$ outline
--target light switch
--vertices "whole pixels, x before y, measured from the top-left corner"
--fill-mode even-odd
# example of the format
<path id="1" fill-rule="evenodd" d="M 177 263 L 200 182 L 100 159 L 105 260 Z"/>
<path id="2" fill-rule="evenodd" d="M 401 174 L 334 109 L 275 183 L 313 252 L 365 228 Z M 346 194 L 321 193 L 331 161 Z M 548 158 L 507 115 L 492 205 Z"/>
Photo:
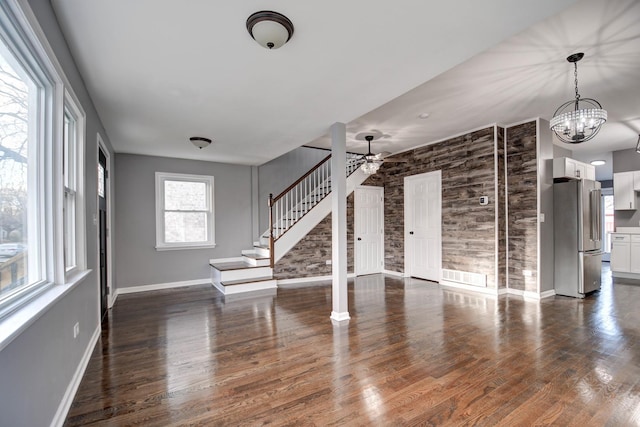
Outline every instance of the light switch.
<path id="1" fill-rule="evenodd" d="M 540 213 L 539 215 L 539 219 L 540 223 L 544 223 L 545 221 L 545 215 L 544 213 Z"/>

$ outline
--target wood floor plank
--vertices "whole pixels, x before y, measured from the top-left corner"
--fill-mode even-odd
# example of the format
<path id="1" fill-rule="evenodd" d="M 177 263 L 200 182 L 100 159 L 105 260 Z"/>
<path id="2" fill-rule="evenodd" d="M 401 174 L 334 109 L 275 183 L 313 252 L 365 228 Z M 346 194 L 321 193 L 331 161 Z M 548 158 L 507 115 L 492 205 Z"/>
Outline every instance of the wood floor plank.
<path id="1" fill-rule="evenodd" d="M 451 291 L 429 282 L 372 275 L 349 282 L 349 309 L 352 319 L 340 327 L 330 323 L 331 285 L 279 287 L 276 297 L 264 296 L 227 301 L 209 285 L 119 296 L 94 351 L 67 418 L 65 426 L 156 426 L 303 425 L 307 426 L 414 425 L 580 425 L 638 425 L 640 421 L 640 298 L 640 285 L 613 282 L 605 275 L 603 290 L 582 300 L 556 296 L 536 303 L 512 296 L 491 297 Z"/>

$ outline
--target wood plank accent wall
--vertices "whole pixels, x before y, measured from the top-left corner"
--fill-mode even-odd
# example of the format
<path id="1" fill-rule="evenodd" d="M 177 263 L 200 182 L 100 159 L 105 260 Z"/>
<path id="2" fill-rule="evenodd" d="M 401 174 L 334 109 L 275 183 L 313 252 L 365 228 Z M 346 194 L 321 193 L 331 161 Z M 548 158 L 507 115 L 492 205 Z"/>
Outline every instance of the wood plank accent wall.
<path id="1" fill-rule="evenodd" d="M 537 182 L 538 177 L 536 148 L 537 140 L 536 121 L 506 128 L 507 156 L 508 250 L 508 262 L 509 288 L 537 293 Z M 532 276 L 524 277 L 524 270 L 529 270 Z"/>
<path id="2" fill-rule="evenodd" d="M 273 274 L 277 280 L 332 275 L 332 266 L 325 263 L 332 258 L 332 231 L 331 214 L 329 214 L 312 230 L 275 264 Z M 354 197 L 352 193 L 347 199 L 347 270 L 350 274 L 354 271 L 353 267 L 354 257 L 353 253 L 354 211 Z"/>
<path id="3" fill-rule="evenodd" d="M 509 273 L 509 288 L 536 292 L 537 240 L 537 204 L 536 121 L 504 129 L 494 126 L 395 155 L 391 159 L 405 159 L 407 163 L 385 163 L 377 173 L 368 178 L 362 185 L 384 186 L 385 270 L 404 272 L 404 177 L 438 170 L 442 170 L 442 268 L 486 274 L 488 288 L 507 288 L 507 268 Z M 331 259 L 331 216 L 330 214 L 275 265 L 274 276 L 279 279 L 298 278 L 331 275 L 331 266 L 326 264 L 326 260 Z M 354 209 L 352 193 L 347 200 L 347 226 L 348 272 L 353 273 L 353 245 Z M 480 206 L 478 198 L 483 195 L 489 196 L 489 206 Z M 532 271 L 532 276 L 525 279 L 522 272 L 526 269 Z"/>
<path id="4" fill-rule="evenodd" d="M 408 163 L 391 163 L 383 165 L 380 173 L 384 174 L 385 200 L 385 269 L 393 271 L 404 272 L 404 177 L 438 170 L 442 170 L 442 268 L 486 274 L 488 287 L 496 288 L 495 265 L 496 251 L 495 238 L 495 152 L 494 125 L 487 128 L 399 154 L 393 159 L 407 159 Z M 488 206 L 479 206 L 479 197 L 485 195 L 491 198 Z"/>
<path id="5" fill-rule="evenodd" d="M 497 180 L 497 195 L 496 199 L 497 207 L 498 245 L 498 288 L 507 288 L 507 224 L 506 217 L 507 213 L 506 196 L 506 181 L 505 170 L 506 166 L 505 161 L 505 129 L 501 127 L 497 127 L 496 144 L 496 154 L 497 160 L 496 164 Z"/>

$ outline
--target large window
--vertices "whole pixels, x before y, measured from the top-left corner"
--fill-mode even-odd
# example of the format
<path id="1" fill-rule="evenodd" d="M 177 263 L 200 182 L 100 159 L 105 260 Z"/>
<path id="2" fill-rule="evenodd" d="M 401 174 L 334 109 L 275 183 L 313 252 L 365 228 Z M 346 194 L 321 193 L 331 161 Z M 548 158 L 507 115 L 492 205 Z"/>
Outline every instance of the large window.
<path id="1" fill-rule="evenodd" d="M 215 246 L 214 231 L 213 188 L 214 180 L 213 176 L 190 175 L 156 172 L 156 248 L 160 250 L 206 248 Z"/>
<path id="2" fill-rule="evenodd" d="M 42 119 L 47 109 L 47 92 L 52 88 L 39 78 L 43 70 L 30 68 L 16 51 L 4 30 L 0 37 L 0 303 L 9 301 L 14 297 L 39 284 L 44 279 L 42 274 L 44 265 L 40 262 L 39 245 L 43 232 L 39 216 L 42 211 L 42 188 L 39 184 L 42 176 L 41 169 L 43 150 L 39 150 L 39 142 L 43 141 L 44 124 Z"/>
<path id="3" fill-rule="evenodd" d="M 81 202 L 82 145 L 84 128 L 84 115 L 70 89 L 66 89 L 61 74 L 18 12 L 17 2 L 2 0 L 0 4 L 0 317 L 9 314 L 50 286 L 67 283 L 69 276 L 64 273 L 85 269 L 84 242 L 84 208 Z"/>

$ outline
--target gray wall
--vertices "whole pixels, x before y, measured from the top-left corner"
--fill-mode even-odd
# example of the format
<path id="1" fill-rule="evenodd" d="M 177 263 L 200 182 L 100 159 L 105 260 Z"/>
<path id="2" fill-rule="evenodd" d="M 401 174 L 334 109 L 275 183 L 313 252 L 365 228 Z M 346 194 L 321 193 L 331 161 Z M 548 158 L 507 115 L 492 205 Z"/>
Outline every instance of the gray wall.
<path id="1" fill-rule="evenodd" d="M 117 153 L 115 175 L 116 210 L 115 219 L 116 228 L 115 263 L 119 266 L 115 275 L 117 288 L 201 279 L 210 277 L 209 259 L 241 256 L 241 250 L 251 248 L 251 167 L 209 162 Z M 163 172 L 208 175 L 214 176 L 215 218 L 215 231 L 216 249 L 201 249 L 157 251 L 155 247 L 155 171 Z"/>
<path id="2" fill-rule="evenodd" d="M 87 234 L 87 256 L 88 268 L 94 270 L 84 281 L 49 308 L 47 312 L 0 352 L 0 426 L 46 426 L 50 424 L 96 328 L 98 328 L 98 280 L 96 272 L 97 244 L 97 229 L 91 220 L 96 211 L 96 135 L 98 131 L 112 154 L 110 143 L 59 28 L 49 0 L 28 0 L 39 22 L 87 116 L 86 128 L 85 175 Z M 77 339 L 73 340 L 72 329 L 75 322 L 80 324 L 80 333 Z"/>
<path id="3" fill-rule="evenodd" d="M 259 214 L 259 234 L 265 231 L 269 228 L 268 221 L 268 197 L 270 193 L 277 195 L 314 166 L 327 156 L 330 155 L 330 151 L 308 147 L 300 147 L 258 167 L 258 192 Z M 255 239 L 260 236 L 252 236 Z"/>
<path id="4" fill-rule="evenodd" d="M 640 170 L 640 155 L 633 149 L 622 150 L 613 152 L 613 172 L 616 173 L 621 172 L 636 171 Z M 615 227 L 638 227 L 640 224 L 640 209 L 633 211 L 615 211 L 614 222 Z M 639 192 L 636 192 L 636 206 L 640 206 Z"/>

